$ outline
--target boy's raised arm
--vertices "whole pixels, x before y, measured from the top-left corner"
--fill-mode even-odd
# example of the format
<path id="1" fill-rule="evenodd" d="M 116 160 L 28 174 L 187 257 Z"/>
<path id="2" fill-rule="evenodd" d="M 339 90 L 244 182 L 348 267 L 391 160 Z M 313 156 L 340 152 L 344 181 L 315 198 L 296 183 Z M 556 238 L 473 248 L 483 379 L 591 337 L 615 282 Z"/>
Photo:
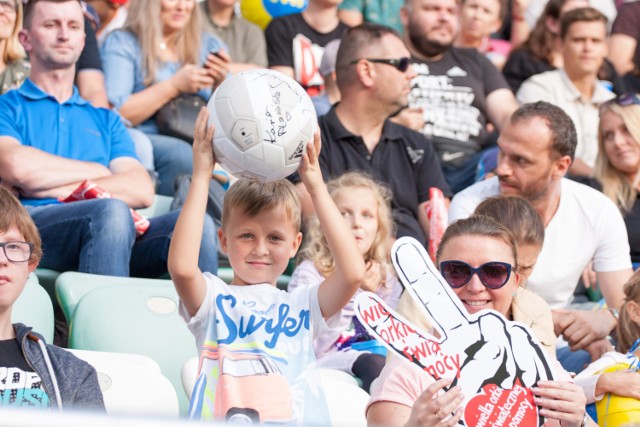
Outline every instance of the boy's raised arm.
<path id="1" fill-rule="evenodd" d="M 210 180 L 215 163 L 212 144 L 214 130 L 213 126 L 207 127 L 209 112 L 203 107 L 200 111 L 196 121 L 193 148 L 193 171 L 191 184 L 183 207 L 176 223 L 171 241 L 168 258 L 168 269 L 180 299 L 191 316 L 195 315 L 202 304 L 206 294 L 206 286 L 203 275 L 198 266 L 201 237 L 204 225 Z"/>
<path id="2" fill-rule="evenodd" d="M 321 146 L 319 131 L 315 133 L 313 144 L 308 144 L 306 153 L 303 157 L 299 173 L 303 183 L 311 198 L 322 230 L 334 259 L 335 271 L 327 277 L 319 287 L 318 296 L 320 308 L 325 319 L 330 318 L 342 309 L 357 291 L 365 275 L 365 266 L 363 258 L 359 251 L 354 237 L 346 222 L 328 192 L 321 173 L 318 157 Z"/>

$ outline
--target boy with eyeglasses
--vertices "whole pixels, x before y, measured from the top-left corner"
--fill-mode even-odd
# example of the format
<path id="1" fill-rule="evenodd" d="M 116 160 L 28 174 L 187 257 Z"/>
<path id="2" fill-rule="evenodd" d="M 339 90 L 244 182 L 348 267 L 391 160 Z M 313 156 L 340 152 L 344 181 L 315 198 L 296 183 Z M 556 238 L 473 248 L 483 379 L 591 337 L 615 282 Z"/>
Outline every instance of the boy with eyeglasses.
<path id="1" fill-rule="evenodd" d="M 12 307 L 24 289 L 28 276 L 37 266 L 42 253 L 41 242 L 37 228 L 28 213 L 18 200 L 4 187 L 0 185 L 0 402 L 0 406 L 21 407 L 54 408 L 81 407 L 87 409 L 104 410 L 104 404 L 95 369 L 87 363 L 59 347 L 45 344 L 44 339 L 29 327 L 20 323 L 12 324 L 11 317 Z"/>

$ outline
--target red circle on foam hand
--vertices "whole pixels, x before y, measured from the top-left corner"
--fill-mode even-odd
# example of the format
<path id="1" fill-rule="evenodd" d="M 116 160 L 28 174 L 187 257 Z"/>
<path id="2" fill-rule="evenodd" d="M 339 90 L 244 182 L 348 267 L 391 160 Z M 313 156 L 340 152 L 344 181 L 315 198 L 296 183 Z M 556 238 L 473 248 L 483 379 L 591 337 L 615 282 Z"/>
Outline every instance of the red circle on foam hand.
<path id="1" fill-rule="evenodd" d="M 501 388 L 494 384 L 489 384 L 484 386 L 481 393 L 469 400 L 464 411 L 464 422 L 469 427 L 502 427 L 537 426 L 537 408 L 533 401 L 533 393 L 530 388 L 522 387 L 518 379 L 513 388 L 508 390 Z"/>

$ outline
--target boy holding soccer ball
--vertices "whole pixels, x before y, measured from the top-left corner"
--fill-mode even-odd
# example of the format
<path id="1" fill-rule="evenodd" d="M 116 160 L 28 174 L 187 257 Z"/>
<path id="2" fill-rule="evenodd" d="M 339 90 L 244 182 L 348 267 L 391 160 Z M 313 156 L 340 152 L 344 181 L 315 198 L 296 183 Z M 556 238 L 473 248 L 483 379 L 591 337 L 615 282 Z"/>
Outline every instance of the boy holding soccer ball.
<path id="1" fill-rule="evenodd" d="M 219 236 L 222 248 L 228 255 L 234 274 L 231 286 L 209 273 L 202 273 L 198 267 L 199 242 L 205 215 L 209 183 L 215 163 L 212 146 L 214 128 L 207 125 L 209 114 L 203 107 L 197 118 L 193 148 L 194 169 L 191 186 L 175 228 L 169 252 L 168 267 L 181 301 L 181 313 L 195 337 L 200 351 L 200 367 L 191 402 L 190 416 L 194 418 L 215 418 L 229 421 L 282 422 L 325 425 L 330 422 L 312 366 L 315 361 L 312 343 L 314 337 L 330 328 L 339 327 L 340 311 L 355 293 L 364 277 L 365 267 L 352 234 L 326 189 L 318 162 L 320 138 L 318 133 L 308 145 L 299 170 L 303 182 L 313 201 L 319 221 L 333 255 L 336 268 L 319 286 L 290 293 L 278 290 L 276 281 L 298 249 L 302 238 L 300 231 L 300 201 L 296 190 L 288 181 L 263 182 L 241 179 L 226 192 Z"/>

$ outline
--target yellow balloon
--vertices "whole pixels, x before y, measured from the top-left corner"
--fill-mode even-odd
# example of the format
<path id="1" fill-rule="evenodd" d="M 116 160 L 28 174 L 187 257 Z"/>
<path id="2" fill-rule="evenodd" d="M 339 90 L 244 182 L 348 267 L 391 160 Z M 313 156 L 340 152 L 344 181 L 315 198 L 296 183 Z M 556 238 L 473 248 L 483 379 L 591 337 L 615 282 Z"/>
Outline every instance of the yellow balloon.
<path id="1" fill-rule="evenodd" d="M 599 426 L 616 427 L 622 427 L 627 425 L 632 422 L 640 422 L 640 400 L 607 393 L 601 400 L 596 402 L 597 422 Z M 602 370 L 597 373 L 613 372 L 628 369 L 629 365 L 625 363 L 619 363 L 608 368 Z M 640 375 L 640 373 L 629 373 L 632 375 Z"/>
<path id="2" fill-rule="evenodd" d="M 264 30 L 271 20 L 277 17 L 301 12 L 306 9 L 309 0 L 241 0 L 240 5 L 242 16 L 246 19 L 258 25 Z"/>

